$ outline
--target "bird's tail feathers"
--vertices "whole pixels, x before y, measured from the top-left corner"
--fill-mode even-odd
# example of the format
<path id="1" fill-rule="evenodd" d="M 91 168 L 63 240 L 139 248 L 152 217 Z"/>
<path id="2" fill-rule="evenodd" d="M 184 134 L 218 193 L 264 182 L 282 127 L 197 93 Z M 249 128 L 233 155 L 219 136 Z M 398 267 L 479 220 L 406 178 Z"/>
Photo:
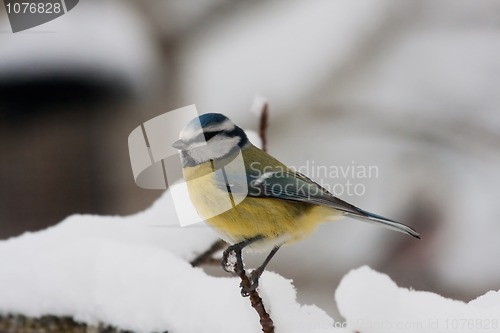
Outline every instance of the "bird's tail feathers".
<path id="1" fill-rule="evenodd" d="M 386 218 L 379 215 L 368 212 L 358 208 L 356 211 L 344 211 L 344 214 L 350 217 L 358 219 L 362 221 L 384 226 L 393 230 L 408 234 L 409 235 L 418 239 L 420 239 L 420 235 L 416 231 L 410 227 L 403 224 Z"/>

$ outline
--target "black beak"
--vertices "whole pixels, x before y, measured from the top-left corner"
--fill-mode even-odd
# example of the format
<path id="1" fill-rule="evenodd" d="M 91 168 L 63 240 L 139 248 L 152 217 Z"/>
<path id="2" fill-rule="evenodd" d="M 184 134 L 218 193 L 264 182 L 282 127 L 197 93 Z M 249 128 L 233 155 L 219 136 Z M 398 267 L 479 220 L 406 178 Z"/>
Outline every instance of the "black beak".
<path id="1" fill-rule="evenodd" d="M 184 150 L 189 147 L 188 146 L 185 142 L 181 140 L 179 140 L 175 141 L 172 145 L 173 148 L 180 150 Z"/>

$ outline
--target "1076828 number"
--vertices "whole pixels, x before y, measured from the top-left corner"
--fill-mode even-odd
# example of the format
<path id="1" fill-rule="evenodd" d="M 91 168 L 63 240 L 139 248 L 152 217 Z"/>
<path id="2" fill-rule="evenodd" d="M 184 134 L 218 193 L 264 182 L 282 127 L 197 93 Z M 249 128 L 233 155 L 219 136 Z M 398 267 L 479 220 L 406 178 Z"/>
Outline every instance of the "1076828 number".
<path id="1" fill-rule="evenodd" d="M 41 2 L 37 3 L 33 2 L 15 2 L 6 4 L 7 13 L 24 14 L 28 13 L 35 14 L 57 14 L 61 13 L 62 9 L 61 3 L 48 3 L 50 2 L 45 3 Z"/>
<path id="2" fill-rule="evenodd" d="M 444 328 L 447 330 L 462 330 L 466 329 L 471 330 L 493 330 L 497 331 L 499 327 L 499 323 L 498 319 L 483 319 L 479 318 L 475 319 L 456 318 L 454 319 L 444 319 Z"/>

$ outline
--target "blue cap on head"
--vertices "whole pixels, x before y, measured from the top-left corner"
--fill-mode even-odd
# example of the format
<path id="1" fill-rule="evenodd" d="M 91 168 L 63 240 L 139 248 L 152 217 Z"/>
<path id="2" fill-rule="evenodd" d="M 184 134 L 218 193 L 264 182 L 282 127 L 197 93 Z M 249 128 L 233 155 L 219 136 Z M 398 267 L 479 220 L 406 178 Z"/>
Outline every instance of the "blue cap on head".
<path id="1" fill-rule="evenodd" d="M 220 131 L 222 130 L 226 130 L 234 128 L 234 124 L 225 116 L 223 114 L 215 113 L 206 113 L 208 114 L 203 114 L 198 117 L 191 120 L 184 128 L 189 130 L 194 131 L 200 130 L 200 124 L 204 132 L 216 130 Z M 228 126 L 222 126 L 223 124 Z"/>
<path id="2" fill-rule="evenodd" d="M 199 121 L 203 129 L 209 126 L 220 124 L 222 124 L 224 121 L 229 120 L 225 115 L 218 113 L 206 113 L 208 114 L 203 114 L 199 117 Z"/>

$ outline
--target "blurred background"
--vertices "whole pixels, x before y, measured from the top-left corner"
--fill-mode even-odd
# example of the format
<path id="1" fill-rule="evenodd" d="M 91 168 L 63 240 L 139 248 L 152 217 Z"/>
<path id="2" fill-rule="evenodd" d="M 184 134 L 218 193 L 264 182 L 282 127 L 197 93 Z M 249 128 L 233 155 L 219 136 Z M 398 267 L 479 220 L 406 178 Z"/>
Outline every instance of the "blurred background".
<path id="1" fill-rule="evenodd" d="M 48 227 L 72 213 L 111 214 L 130 214 L 147 208 L 162 192 L 138 188 L 133 181 L 126 138 L 135 127 L 157 115 L 190 104 L 196 104 L 199 112 L 223 112 L 245 129 L 258 129 L 258 118 L 248 110 L 256 93 L 267 97 L 270 105 L 269 152 L 287 164 L 300 168 L 322 184 L 360 184 L 363 193 L 337 193 L 341 198 L 366 209 L 411 225 L 423 235 L 421 241 L 348 219 L 322 226 L 312 237 L 280 251 L 268 268 L 294 280 L 301 303 L 314 303 L 334 313 L 334 291 L 341 277 L 351 269 L 365 264 L 390 275 L 399 285 L 436 292 L 448 297 L 469 300 L 491 289 L 500 290 L 500 204 L 500 0 L 406 0 L 264 1 L 192 0 L 102 1 L 82 0 L 72 11 L 42 26 L 12 34 L 4 7 L 0 5 L 0 240 Z M 377 173 L 367 177 L 349 173 L 346 177 L 314 177 L 311 165 L 343 168 L 376 167 Z M 265 255 L 251 255 L 251 263 L 257 265 Z"/>

